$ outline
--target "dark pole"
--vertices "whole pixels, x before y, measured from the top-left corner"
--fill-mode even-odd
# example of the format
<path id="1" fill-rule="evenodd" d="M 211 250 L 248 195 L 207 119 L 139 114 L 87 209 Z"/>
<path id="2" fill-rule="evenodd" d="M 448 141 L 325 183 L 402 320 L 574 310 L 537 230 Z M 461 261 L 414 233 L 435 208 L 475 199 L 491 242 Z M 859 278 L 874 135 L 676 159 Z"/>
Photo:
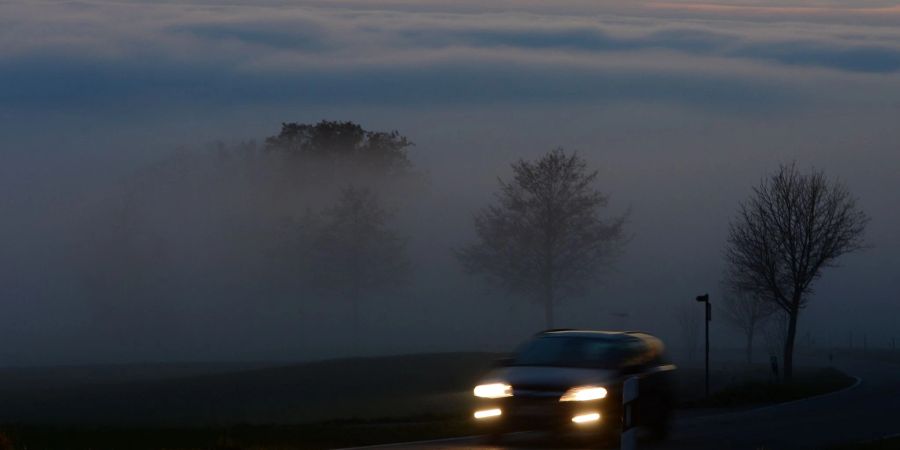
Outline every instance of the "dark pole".
<path id="1" fill-rule="evenodd" d="M 709 295 L 707 294 L 696 297 L 696 301 L 701 302 L 705 304 L 705 395 L 709 397 L 709 351 L 710 347 L 709 342 L 709 323 L 711 320 L 711 305 L 709 301 Z"/>
<path id="2" fill-rule="evenodd" d="M 706 305 L 705 339 L 705 393 L 707 397 L 709 394 L 709 356 L 710 352 L 709 331 L 709 325 L 711 318 L 711 305 L 707 300 Z"/>

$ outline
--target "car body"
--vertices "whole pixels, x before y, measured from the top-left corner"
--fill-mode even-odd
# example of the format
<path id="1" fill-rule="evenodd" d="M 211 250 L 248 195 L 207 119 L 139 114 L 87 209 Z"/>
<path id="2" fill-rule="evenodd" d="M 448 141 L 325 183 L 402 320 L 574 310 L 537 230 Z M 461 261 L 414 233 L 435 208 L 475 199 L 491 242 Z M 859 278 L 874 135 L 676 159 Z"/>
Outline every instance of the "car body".
<path id="1" fill-rule="evenodd" d="M 636 379 L 639 394 L 633 408 L 636 426 L 647 427 L 658 439 L 665 436 L 674 399 L 674 366 L 665 359 L 663 341 L 647 333 L 581 330 L 549 330 L 538 334 L 522 345 L 512 357 L 503 359 L 481 379 L 473 391 L 476 403 L 474 409 L 475 419 L 489 436 L 496 438 L 506 432 L 525 429 L 575 430 L 617 434 L 622 430 L 622 399 L 625 380 L 632 378 Z"/>

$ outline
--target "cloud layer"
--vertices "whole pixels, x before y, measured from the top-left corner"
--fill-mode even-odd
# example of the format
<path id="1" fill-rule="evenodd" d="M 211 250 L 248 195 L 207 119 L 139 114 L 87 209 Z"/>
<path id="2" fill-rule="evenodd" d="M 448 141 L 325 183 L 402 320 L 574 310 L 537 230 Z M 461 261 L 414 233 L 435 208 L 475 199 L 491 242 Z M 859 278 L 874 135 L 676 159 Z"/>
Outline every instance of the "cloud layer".
<path id="1" fill-rule="evenodd" d="M 702 106 L 755 104 L 785 98 L 791 88 L 803 92 L 797 76 L 883 83 L 900 73 L 900 26 L 900 13 L 894 7 L 874 6 L 846 8 L 824 7 L 772 8 L 764 5 L 717 7 L 702 4 L 613 2 L 595 6 L 584 2 L 563 3 L 550 14 L 537 2 L 499 2 L 479 9 L 474 2 L 327 2 L 243 4 L 196 2 L 188 4 L 84 1 L 59 3 L 11 2 L 0 5 L 3 32 L 0 53 L 0 98 L 7 106 L 64 105 L 176 98 L 188 102 L 280 101 L 385 103 L 517 101 L 658 99 L 663 102 L 697 103 Z M 847 23 L 833 23 L 839 10 Z M 773 24 L 772 14 L 784 17 Z"/>

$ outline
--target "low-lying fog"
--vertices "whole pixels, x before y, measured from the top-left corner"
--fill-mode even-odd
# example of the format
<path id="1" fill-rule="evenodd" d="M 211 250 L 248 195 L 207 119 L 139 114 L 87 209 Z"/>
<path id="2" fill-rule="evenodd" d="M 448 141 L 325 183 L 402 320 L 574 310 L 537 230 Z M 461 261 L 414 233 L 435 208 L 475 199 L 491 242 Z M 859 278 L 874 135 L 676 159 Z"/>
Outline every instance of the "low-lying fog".
<path id="1" fill-rule="evenodd" d="M 626 229 L 631 238 L 613 267 L 599 276 L 587 295 L 558 301 L 558 326 L 645 330 L 658 333 L 676 347 L 685 345 L 678 318 L 682 308 L 700 309 L 692 298 L 707 291 L 717 303 L 728 222 L 754 185 L 784 162 L 822 170 L 846 183 L 872 220 L 866 236 L 872 248 L 845 257 L 819 280 L 809 308 L 800 316 L 800 336 L 835 345 L 866 339 L 870 346 L 887 346 L 897 329 L 900 205 L 900 33 L 900 10 L 872 2 L 863 6 L 824 4 L 803 12 L 766 6 L 707 11 L 672 2 L 666 9 L 642 3 L 600 6 L 574 1 L 552 11 L 529 1 L 498 9 L 477 6 L 477 2 L 371 3 L 356 2 L 247 5 L 198 2 L 186 5 L 94 1 L 58 4 L 6 3 L 0 15 L 17 24 L 0 53 L 0 366 L 155 361 L 303 360 L 351 355 L 350 306 L 340 295 L 326 295 L 308 285 L 298 222 L 334 204 L 341 186 L 371 184 L 397 214 L 391 225 L 406 241 L 411 276 L 397 289 L 362 296 L 360 330 L 363 355 L 456 350 L 502 351 L 544 326 L 541 306 L 465 274 L 451 251 L 474 240 L 473 213 L 488 204 L 518 158 L 533 159 L 556 147 L 578 152 L 600 173 L 598 186 L 610 195 L 609 217 L 630 211 Z M 266 137 L 278 134 L 282 122 L 316 123 L 323 119 L 355 121 L 370 131 L 398 131 L 416 144 L 408 149 L 415 180 L 315 176 L 260 152 Z M 730 345 L 741 338 L 714 313 L 714 340 Z"/>

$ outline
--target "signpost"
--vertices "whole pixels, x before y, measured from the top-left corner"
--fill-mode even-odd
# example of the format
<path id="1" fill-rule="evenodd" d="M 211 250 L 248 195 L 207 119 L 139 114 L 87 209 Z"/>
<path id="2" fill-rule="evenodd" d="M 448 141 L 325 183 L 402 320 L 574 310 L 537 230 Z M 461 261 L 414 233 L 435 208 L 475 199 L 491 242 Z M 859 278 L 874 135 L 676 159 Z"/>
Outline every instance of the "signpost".
<path id="1" fill-rule="evenodd" d="M 705 304 L 705 395 L 709 397 L 709 323 L 711 320 L 711 305 L 708 294 L 704 294 L 696 297 L 696 301 L 700 302 Z"/>

